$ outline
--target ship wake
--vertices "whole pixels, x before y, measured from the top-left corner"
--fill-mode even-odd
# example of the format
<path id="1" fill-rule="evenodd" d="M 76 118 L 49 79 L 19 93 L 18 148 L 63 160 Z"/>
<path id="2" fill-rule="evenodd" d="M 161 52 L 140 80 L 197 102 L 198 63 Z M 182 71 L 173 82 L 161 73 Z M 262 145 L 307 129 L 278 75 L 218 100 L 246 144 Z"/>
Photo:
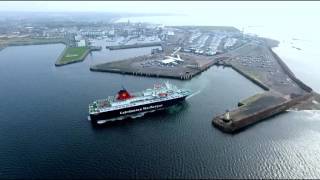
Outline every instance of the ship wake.
<path id="1" fill-rule="evenodd" d="M 194 96 L 199 94 L 201 91 L 202 90 L 200 90 L 196 92 L 185 98 L 188 99 Z"/>
<path id="2" fill-rule="evenodd" d="M 147 113 L 151 113 L 157 111 L 155 110 L 150 110 L 152 111 L 143 112 L 136 114 L 125 116 L 121 116 L 116 118 L 101 120 L 97 121 L 97 124 L 103 124 L 109 122 L 118 121 L 130 118 L 133 119 L 139 118 L 144 116 Z"/>

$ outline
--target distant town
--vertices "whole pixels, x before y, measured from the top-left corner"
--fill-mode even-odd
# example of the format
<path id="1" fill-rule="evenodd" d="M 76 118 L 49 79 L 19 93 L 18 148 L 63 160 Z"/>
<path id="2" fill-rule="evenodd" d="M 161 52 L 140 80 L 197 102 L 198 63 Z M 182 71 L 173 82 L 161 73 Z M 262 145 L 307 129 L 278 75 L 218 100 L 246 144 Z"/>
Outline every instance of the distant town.
<path id="1" fill-rule="evenodd" d="M 11 22 L 6 26 L 0 26 L 0 49 L 10 46 L 19 45 L 41 44 L 54 43 L 64 43 L 67 47 L 59 60 L 57 60 L 56 65 L 62 65 L 82 61 L 91 50 L 101 50 L 101 48 L 109 48 L 110 50 L 139 47 L 154 46 L 160 46 L 152 50 L 152 54 L 156 54 L 160 52 L 165 52 L 165 54 L 175 56 L 174 58 L 166 57 L 162 57 L 156 61 L 149 61 L 142 64 L 143 67 L 155 65 L 164 66 L 174 66 L 182 62 L 174 52 L 179 48 L 180 52 L 193 56 L 195 55 L 212 56 L 224 53 L 250 41 L 257 40 L 255 36 L 245 35 L 237 29 L 232 27 L 216 27 L 208 29 L 203 29 L 180 27 L 165 27 L 160 24 L 138 23 L 131 23 L 130 21 L 122 23 L 104 22 L 84 22 L 86 23 L 65 21 L 50 23 L 40 21 L 32 22 L 28 22 L 23 23 L 21 22 L 17 23 Z M 189 63 L 189 67 L 195 67 L 202 66 L 211 60 L 203 62 L 198 61 Z"/>

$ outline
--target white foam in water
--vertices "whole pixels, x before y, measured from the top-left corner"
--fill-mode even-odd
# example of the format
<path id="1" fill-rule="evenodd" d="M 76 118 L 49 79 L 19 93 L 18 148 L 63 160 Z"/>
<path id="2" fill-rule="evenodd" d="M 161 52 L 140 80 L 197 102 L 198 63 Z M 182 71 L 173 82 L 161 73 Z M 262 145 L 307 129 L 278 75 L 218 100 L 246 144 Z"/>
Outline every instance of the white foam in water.
<path id="1" fill-rule="evenodd" d="M 188 99 L 200 93 L 202 91 L 200 90 L 196 92 L 187 97 L 186 99 Z"/>
<path id="2" fill-rule="evenodd" d="M 96 122 L 99 124 L 103 124 L 108 121 L 106 120 L 101 120 Z"/>
<path id="3" fill-rule="evenodd" d="M 320 111 L 318 110 L 304 110 L 301 112 L 305 113 L 305 116 L 303 116 L 305 120 L 312 121 L 319 121 L 320 119 Z"/>
<path id="4" fill-rule="evenodd" d="M 155 112 L 157 110 L 152 110 L 150 111 L 144 112 L 136 114 L 134 114 L 130 116 L 123 116 L 115 118 L 110 119 L 102 120 L 97 121 L 98 124 L 103 124 L 107 122 L 112 121 L 122 120 L 131 117 L 129 118 L 135 119 L 141 117 L 142 117 L 147 113 Z M 89 116 L 88 118 L 90 118 Z"/>
<path id="5" fill-rule="evenodd" d="M 132 117 L 130 118 L 136 119 L 134 118 L 138 118 L 144 116 L 145 113 L 139 113 L 135 115 L 130 116 Z"/>
<path id="6" fill-rule="evenodd" d="M 98 124 L 103 124 L 107 122 L 112 121 L 122 120 L 128 117 L 121 116 L 121 117 L 114 118 L 110 119 L 102 120 L 97 121 Z"/>

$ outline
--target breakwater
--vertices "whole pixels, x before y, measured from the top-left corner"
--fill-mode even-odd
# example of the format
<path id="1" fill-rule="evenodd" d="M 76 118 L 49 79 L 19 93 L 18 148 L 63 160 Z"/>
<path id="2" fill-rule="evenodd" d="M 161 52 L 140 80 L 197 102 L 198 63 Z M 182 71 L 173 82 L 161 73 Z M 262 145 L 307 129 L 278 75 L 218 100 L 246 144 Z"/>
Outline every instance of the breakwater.
<path id="1" fill-rule="evenodd" d="M 156 77 L 167 78 L 171 79 L 188 80 L 192 79 L 192 78 L 200 73 L 201 72 L 195 72 L 182 75 L 171 73 L 167 73 L 163 72 L 159 73 L 153 72 L 147 72 L 139 71 L 132 69 L 123 70 L 111 68 L 105 69 L 98 68 L 94 66 L 91 66 L 90 69 L 91 71 L 102 72 L 117 73 L 137 76 Z"/>
<path id="2" fill-rule="evenodd" d="M 147 47 L 156 46 L 160 46 L 163 44 L 160 42 L 151 42 L 149 43 L 142 43 L 130 44 L 120 45 L 110 46 L 106 46 L 107 49 L 114 50 L 123 49 L 136 48 Z"/>
<path id="3" fill-rule="evenodd" d="M 229 133 L 239 132 L 239 130 L 241 130 L 260 121 L 276 115 L 286 110 L 295 105 L 301 101 L 305 100 L 311 97 L 311 93 L 307 93 L 303 95 L 295 98 L 282 101 L 278 102 L 280 103 L 271 104 L 268 106 L 259 108 L 256 110 L 249 113 L 248 114 L 246 110 L 251 108 L 255 108 L 259 107 L 258 101 L 252 102 L 254 104 L 244 105 L 237 109 L 233 111 L 229 112 L 231 114 L 229 120 L 225 119 L 225 114 L 220 115 L 215 117 L 212 122 L 215 127 L 217 127 L 224 132 Z M 276 98 L 280 98 L 282 97 L 278 97 Z"/>
<path id="4" fill-rule="evenodd" d="M 90 51 L 98 51 L 102 50 L 102 46 L 91 46 L 89 47 Z"/>
<path id="5" fill-rule="evenodd" d="M 238 103 L 239 107 L 223 114 L 217 116 L 213 118 L 212 122 L 214 126 L 220 129 L 225 132 L 230 133 L 236 132 L 260 121 L 278 114 L 298 104 L 298 103 L 306 100 L 313 96 L 312 89 L 297 78 L 294 74 L 275 52 L 274 53 L 270 47 L 264 53 L 268 53 L 269 50 L 273 58 L 273 61 L 279 65 L 277 72 L 281 73 L 280 69 L 283 69 L 282 75 L 275 76 L 268 78 L 258 79 L 250 74 L 250 70 L 246 70 L 240 67 L 239 63 L 225 62 L 222 65 L 230 67 L 251 81 L 259 86 L 266 91 L 265 93 L 256 95 L 249 98 L 243 101 Z M 270 83 L 269 79 L 275 82 L 280 81 L 276 78 L 282 78 L 286 76 L 291 79 L 293 84 L 288 83 L 283 85 L 276 83 Z M 291 87 L 291 91 L 288 92 L 286 86 Z M 294 84 L 299 86 L 294 89 Z M 300 91 L 296 89 L 300 87 Z"/>

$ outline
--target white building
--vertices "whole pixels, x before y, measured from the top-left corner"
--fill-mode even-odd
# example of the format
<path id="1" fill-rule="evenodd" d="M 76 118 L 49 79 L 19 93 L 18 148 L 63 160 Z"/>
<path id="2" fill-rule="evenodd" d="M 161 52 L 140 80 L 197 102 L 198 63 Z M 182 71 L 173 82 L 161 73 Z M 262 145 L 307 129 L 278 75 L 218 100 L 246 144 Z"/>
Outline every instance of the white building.
<path id="1" fill-rule="evenodd" d="M 169 30 L 167 33 L 168 36 L 174 36 L 175 32 L 174 34 L 174 31 Z"/>
<path id="2" fill-rule="evenodd" d="M 82 38 L 82 36 L 78 35 L 76 35 L 75 38 L 76 41 L 80 41 Z"/>
<path id="3" fill-rule="evenodd" d="M 77 46 L 80 47 L 85 47 L 86 45 L 86 41 L 84 39 L 80 40 L 78 43 L 77 41 Z"/>

